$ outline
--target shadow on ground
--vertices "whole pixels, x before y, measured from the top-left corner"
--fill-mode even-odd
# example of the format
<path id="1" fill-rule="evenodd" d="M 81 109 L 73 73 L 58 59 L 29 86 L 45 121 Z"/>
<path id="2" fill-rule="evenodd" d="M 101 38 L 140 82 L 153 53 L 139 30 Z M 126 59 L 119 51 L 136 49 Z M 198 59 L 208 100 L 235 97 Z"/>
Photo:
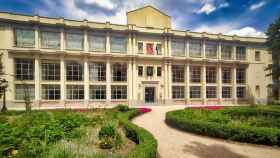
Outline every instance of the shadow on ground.
<path id="1" fill-rule="evenodd" d="M 197 157 L 202 158 L 249 158 L 249 157 L 236 153 L 233 152 L 224 146 L 222 145 L 216 145 L 218 144 L 212 145 L 207 145 L 197 142 L 190 142 L 194 145 L 185 145 L 183 151 L 183 152 L 187 152 L 197 156 Z"/>

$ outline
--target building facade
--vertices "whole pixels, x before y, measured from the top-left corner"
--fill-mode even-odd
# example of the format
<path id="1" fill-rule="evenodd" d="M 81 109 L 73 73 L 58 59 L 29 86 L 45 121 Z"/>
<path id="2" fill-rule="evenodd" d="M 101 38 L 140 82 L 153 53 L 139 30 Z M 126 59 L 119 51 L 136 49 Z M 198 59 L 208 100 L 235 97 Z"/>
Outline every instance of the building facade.
<path id="1" fill-rule="evenodd" d="M 179 104 L 183 105 L 200 104 L 219 104 L 226 105 L 256 103 L 266 103 L 269 96 L 269 91 L 267 87 L 272 81 L 271 77 L 266 77 L 265 67 L 272 62 L 271 56 L 264 45 L 266 38 L 259 38 L 230 36 L 219 34 L 202 33 L 171 29 L 171 17 L 150 6 L 127 12 L 127 25 L 116 25 L 108 22 L 104 23 L 92 22 L 86 20 L 78 21 L 61 18 L 55 18 L 21 15 L 9 13 L 0 13 L 0 48 L 1 58 L 4 68 L 4 76 L 9 84 L 6 95 L 8 108 L 24 107 L 24 99 L 31 98 L 33 108 L 66 107 L 94 107 L 115 105 L 121 103 L 132 105 L 168 105 Z"/>

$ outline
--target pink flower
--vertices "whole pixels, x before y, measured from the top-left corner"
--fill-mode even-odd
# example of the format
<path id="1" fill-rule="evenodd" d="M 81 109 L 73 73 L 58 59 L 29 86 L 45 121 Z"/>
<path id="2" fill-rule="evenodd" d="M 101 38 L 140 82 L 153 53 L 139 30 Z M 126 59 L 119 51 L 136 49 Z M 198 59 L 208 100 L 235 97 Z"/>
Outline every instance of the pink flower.
<path id="1" fill-rule="evenodd" d="M 141 113 L 146 113 L 152 111 L 152 109 L 148 108 L 140 108 L 137 110 Z"/>

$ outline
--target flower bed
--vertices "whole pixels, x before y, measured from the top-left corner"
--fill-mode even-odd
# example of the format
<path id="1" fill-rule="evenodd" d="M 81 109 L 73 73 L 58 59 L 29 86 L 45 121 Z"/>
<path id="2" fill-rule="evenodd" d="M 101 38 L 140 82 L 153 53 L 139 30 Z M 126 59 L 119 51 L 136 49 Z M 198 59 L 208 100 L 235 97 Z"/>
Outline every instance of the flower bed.
<path id="1" fill-rule="evenodd" d="M 182 130 L 199 134 L 204 135 L 221 138 L 243 142 L 270 145 L 276 145 L 280 146 L 280 116 L 279 110 L 276 110 L 265 107 L 232 107 L 222 108 L 222 109 L 214 107 L 215 108 L 190 108 L 183 110 L 179 110 L 166 113 L 166 123 L 169 125 Z"/>

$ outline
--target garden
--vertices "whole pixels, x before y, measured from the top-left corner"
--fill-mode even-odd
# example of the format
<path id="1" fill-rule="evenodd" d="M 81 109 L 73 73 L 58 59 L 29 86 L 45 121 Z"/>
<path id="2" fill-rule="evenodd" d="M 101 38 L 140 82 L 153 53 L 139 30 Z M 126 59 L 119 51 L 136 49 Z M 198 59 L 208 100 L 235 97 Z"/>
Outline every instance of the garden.
<path id="1" fill-rule="evenodd" d="M 280 146 L 280 106 L 248 106 L 246 107 L 207 107 L 191 108 L 187 108 L 183 110 L 172 111 L 167 113 L 165 121 L 170 126 L 181 130 L 198 134 L 208 136 L 242 142 L 275 146 Z"/>
<path id="2" fill-rule="evenodd" d="M 157 153 L 157 142 L 149 132 L 131 123 L 129 120 L 134 117 L 150 111 L 150 109 L 129 109 L 126 105 L 121 105 L 112 109 L 89 109 L 67 110 L 29 111 L 31 112 L 19 111 L 10 111 L 0 114 L 0 157 L 37 158 L 74 158 L 78 157 L 87 158 L 101 158 L 105 157 L 120 158 L 126 157 L 131 158 L 155 158 Z"/>

